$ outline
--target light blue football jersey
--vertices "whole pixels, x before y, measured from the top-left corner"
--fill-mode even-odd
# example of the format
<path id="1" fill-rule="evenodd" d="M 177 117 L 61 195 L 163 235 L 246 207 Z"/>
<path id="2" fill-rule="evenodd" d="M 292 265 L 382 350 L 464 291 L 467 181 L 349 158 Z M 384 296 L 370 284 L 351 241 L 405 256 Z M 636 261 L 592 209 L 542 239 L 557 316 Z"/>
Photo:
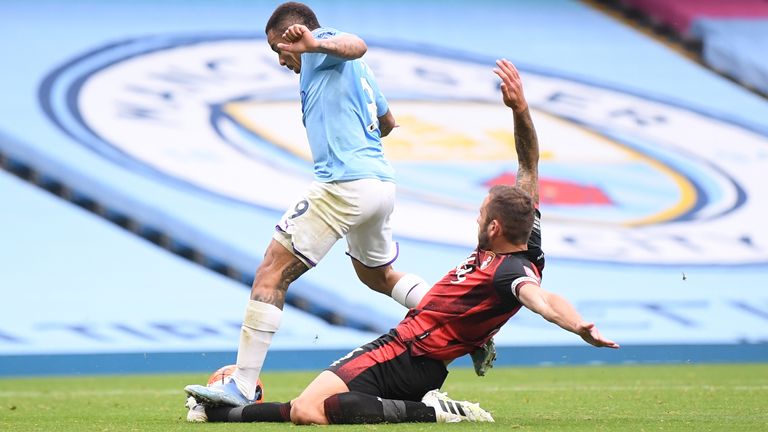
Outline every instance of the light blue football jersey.
<path id="1" fill-rule="evenodd" d="M 380 90 L 369 67 L 360 59 L 348 60 L 320 53 L 303 53 L 301 59 L 300 86 L 303 120 L 314 161 L 314 177 L 319 182 L 344 181 L 366 178 L 376 178 L 386 181 L 394 181 L 394 170 L 384 157 L 380 136 L 378 118 L 387 112 L 388 104 Z M 319 28 L 313 31 L 314 38 L 325 39 L 340 34 L 338 30 L 327 28 Z"/>

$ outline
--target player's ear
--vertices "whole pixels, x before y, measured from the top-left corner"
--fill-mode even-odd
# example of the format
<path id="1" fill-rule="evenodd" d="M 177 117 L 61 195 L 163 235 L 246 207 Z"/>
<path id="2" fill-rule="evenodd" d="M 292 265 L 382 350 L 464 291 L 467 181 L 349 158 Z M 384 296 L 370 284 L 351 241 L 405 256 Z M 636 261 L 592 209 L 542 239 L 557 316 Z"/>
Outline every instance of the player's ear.
<path id="1" fill-rule="evenodd" d="M 495 219 L 494 219 L 489 223 L 490 233 L 488 234 L 491 234 L 495 236 L 500 236 L 503 234 L 501 224 Z"/>

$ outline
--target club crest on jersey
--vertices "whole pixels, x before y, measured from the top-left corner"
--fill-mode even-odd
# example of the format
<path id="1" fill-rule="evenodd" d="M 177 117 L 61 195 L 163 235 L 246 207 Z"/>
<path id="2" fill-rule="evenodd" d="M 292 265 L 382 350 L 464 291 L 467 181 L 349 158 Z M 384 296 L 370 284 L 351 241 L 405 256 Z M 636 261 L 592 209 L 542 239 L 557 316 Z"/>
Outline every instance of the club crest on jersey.
<path id="1" fill-rule="evenodd" d="M 664 265 L 750 264 L 768 262 L 768 230 L 762 229 L 768 189 L 759 186 L 767 159 L 768 133 L 763 126 L 742 124 L 687 107 L 547 71 L 519 67 L 541 145 L 540 186 L 544 249 L 550 257 L 604 262 Z M 296 74 L 277 65 L 277 59 L 261 34 L 156 35 L 109 44 L 78 56 L 52 72 L 40 86 L 41 105 L 51 120 L 75 140 L 126 168 L 189 193 L 199 192 L 249 205 L 256 212 L 283 213 L 311 179 L 312 161 L 301 117 L 301 105 Z M 398 236 L 441 246 L 475 247 L 477 211 L 490 185 L 513 182 L 517 166 L 511 116 L 499 101 L 498 79 L 491 71 L 495 58 L 477 58 L 433 47 L 400 47 L 369 40 L 365 57 L 401 126 L 384 140 L 385 153 L 398 174 L 398 202 L 392 225 Z"/>
<path id="2" fill-rule="evenodd" d="M 496 256 L 493 252 L 487 250 L 485 259 L 482 262 L 480 266 L 480 270 L 484 270 L 486 268 L 492 263 Z"/>

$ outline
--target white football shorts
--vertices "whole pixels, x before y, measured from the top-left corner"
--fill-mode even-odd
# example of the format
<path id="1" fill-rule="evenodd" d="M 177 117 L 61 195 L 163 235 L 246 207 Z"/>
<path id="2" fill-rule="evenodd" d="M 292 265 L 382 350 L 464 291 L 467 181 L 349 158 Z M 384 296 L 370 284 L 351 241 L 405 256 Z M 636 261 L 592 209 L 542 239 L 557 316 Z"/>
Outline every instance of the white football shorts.
<path id="1" fill-rule="evenodd" d="M 347 254 L 364 265 L 371 268 L 384 266 L 390 264 L 397 258 L 398 249 L 392 238 L 390 219 L 394 206 L 396 187 L 394 183 L 373 179 L 360 179 L 351 181 L 323 183 L 314 181 L 305 196 L 295 202 L 283 216 L 278 224 L 273 238 L 284 246 L 309 267 L 314 267 L 340 238 L 347 237 Z"/>

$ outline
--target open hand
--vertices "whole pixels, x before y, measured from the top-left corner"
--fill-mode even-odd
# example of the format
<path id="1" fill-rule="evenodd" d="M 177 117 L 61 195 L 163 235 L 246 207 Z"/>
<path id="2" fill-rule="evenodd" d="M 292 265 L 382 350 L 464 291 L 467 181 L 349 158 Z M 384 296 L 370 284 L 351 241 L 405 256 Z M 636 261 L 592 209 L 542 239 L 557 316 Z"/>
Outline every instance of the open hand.
<path id="1" fill-rule="evenodd" d="M 527 109 L 528 105 L 523 93 L 522 82 L 519 74 L 516 68 L 509 60 L 503 59 L 495 61 L 498 67 L 492 70 L 501 78 L 502 82 L 500 86 L 504 104 L 512 109 L 516 112 L 521 112 Z"/>
<path id="2" fill-rule="evenodd" d="M 596 327 L 594 323 L 584 323 L 576 330 L 583 340 L 592 345 L 598 347 L 618 348 L 620 347 L 617 343 L 602 336 Z"/>

